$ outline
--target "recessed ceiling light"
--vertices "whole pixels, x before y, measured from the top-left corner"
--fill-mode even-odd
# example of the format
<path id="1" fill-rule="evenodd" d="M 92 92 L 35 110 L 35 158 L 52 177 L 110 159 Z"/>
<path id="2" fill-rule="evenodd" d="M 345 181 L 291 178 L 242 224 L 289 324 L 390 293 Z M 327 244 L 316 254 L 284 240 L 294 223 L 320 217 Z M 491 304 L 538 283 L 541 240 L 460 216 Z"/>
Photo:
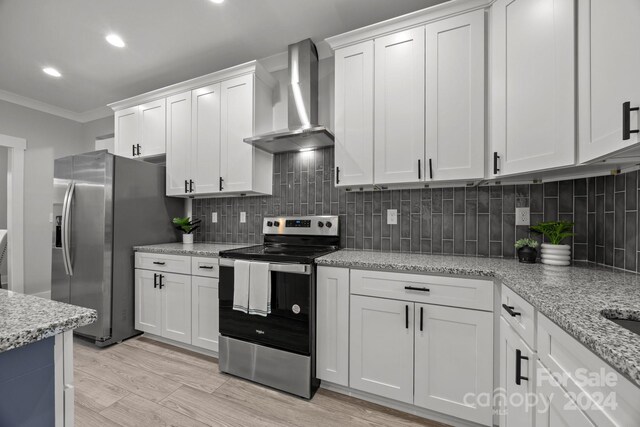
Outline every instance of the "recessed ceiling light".
<path id="1" fill-rule="evenodd" d="M 224 2 L 224 0 L 209 0 L 212 2 L 218 4 L 220 4 Z"/>
<path id="2" fill-rule="evenodd" d="M 314 148 L 302 148 L 298 150 L 301 152 L 306 152 L 314 150 Z"/>
<path id="3" fill-rule="evenodd" d="M 107 42 L 116 47 L 117 47 L 121 48 L 126 46 L 122 38 L 116 34 L 110 34 L 106 36 L 106 38 Z"/>
<path id="4" fill-rule="evenodd" d="M 46 67 L 42 69 L 43 72 L 51 76 L 56 77 L 61 77 L 61 73 L 57 70 L 54 68 L 50 67 Z"/>

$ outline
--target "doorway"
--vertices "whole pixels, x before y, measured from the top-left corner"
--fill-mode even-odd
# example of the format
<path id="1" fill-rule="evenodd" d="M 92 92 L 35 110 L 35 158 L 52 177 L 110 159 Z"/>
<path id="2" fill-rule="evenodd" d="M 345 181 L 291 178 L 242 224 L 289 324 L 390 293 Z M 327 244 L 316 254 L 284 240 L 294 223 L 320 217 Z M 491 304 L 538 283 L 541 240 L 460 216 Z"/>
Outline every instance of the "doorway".
<path id="1" fill-rule="evenodd" d="M 3 288 L 20 293 L 24 292 L 24 202 L 24 153 L 26 149 L 26 140 L 10 136 L 0 134 L 0 187 L 0 230 L 7 231 L 0 233 L 7 236 L 0 240 L 0 255 L 4 254 L 4 259 L 0 259 L 0 280 L 3 284 Z M 6 237 L 6 248 L 3 248 L 3 241 Z"/>

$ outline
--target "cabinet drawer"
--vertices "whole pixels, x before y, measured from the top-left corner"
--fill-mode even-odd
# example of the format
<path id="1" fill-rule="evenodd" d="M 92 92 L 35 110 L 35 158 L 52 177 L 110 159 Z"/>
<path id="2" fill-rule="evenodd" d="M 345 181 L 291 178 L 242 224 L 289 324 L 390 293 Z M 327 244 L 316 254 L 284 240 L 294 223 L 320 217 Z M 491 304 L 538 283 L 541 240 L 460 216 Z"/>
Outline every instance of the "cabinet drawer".
<path id="1" fill-rule="evenodd" d="M 501 314 L 513 329 L 523 338 L 527 345 L 535 351 L 536 350 L 535 341 L 535 311 L 532 305 L 527 302 L 506 286 L 502 284 Z"/>
<path id="2" fill-rule="evenodd" d="M 219 277 L 219 267 L 218 258 L 196 257 L 191 257 L 191 271 L 193 276 L 199 276 L 215 278 Z"/>
<path id="3" fill-rule="evenodd" d="M 427 303 L 493 311 L 493 282 L 488 280 L 454 277 L 436 276 L 391 272 L 359 270 L 351 270 L 351 293 L 354 294 Z"/>
<path id="4" fill-rule="evenodd" d="M 135 268 L 142 269 L 183 274 L 191 274 L 191 256 L 172 255 L 136 252 L 135 257 Z"/>
<path id="5" fill-rule="evenodd" d="M 581 409 L 599 426 L 640 426 L 640 409 L 637 404 L 640 400 L 640 389 L 612 368 L 605 362 L 545 316 L 539 314 L 537 321 L 538 355 L 540 361 L 551 374 L 563 379 L 563 387 L 582 405 Z M 611 404 L 615 402 L 615 407 Z"/>

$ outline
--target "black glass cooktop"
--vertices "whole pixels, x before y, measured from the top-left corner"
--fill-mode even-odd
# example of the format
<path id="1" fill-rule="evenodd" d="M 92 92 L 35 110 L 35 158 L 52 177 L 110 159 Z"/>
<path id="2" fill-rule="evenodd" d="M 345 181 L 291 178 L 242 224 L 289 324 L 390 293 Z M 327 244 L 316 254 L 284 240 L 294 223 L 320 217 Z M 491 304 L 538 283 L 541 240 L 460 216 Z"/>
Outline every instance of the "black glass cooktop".
<path id="1" fill-rule="evenodd" d="M 277 262 L 311 263 L 314 259 L 331 253 L 337 250 L 334 246 L 283 245 L 274 244 L 270 245 L 259 245 L 229 250 L 220 252 L 220 256 L 224 258 L 244 259 L 261 260 Z"/>

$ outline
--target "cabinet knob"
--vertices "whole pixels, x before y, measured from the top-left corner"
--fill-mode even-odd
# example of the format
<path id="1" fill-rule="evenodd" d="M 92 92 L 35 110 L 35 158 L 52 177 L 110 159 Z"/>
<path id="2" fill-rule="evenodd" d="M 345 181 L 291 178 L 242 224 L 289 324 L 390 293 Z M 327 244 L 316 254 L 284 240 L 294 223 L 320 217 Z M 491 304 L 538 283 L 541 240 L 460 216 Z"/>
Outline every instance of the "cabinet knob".
<path id="1" fill-rule="evenodd" d="M 317 224 L 319 228 L 323 228 L 324 227 L 324 223 L 322 221 L 318 221 L 318 224 Z"/>
<path id="2" fill-rule="evenodd" d="M 327 228 L 331 228 L 332 227 L 332 223 L 329 221 L 327 221 L 325 225 L 326 225 Z"/>

